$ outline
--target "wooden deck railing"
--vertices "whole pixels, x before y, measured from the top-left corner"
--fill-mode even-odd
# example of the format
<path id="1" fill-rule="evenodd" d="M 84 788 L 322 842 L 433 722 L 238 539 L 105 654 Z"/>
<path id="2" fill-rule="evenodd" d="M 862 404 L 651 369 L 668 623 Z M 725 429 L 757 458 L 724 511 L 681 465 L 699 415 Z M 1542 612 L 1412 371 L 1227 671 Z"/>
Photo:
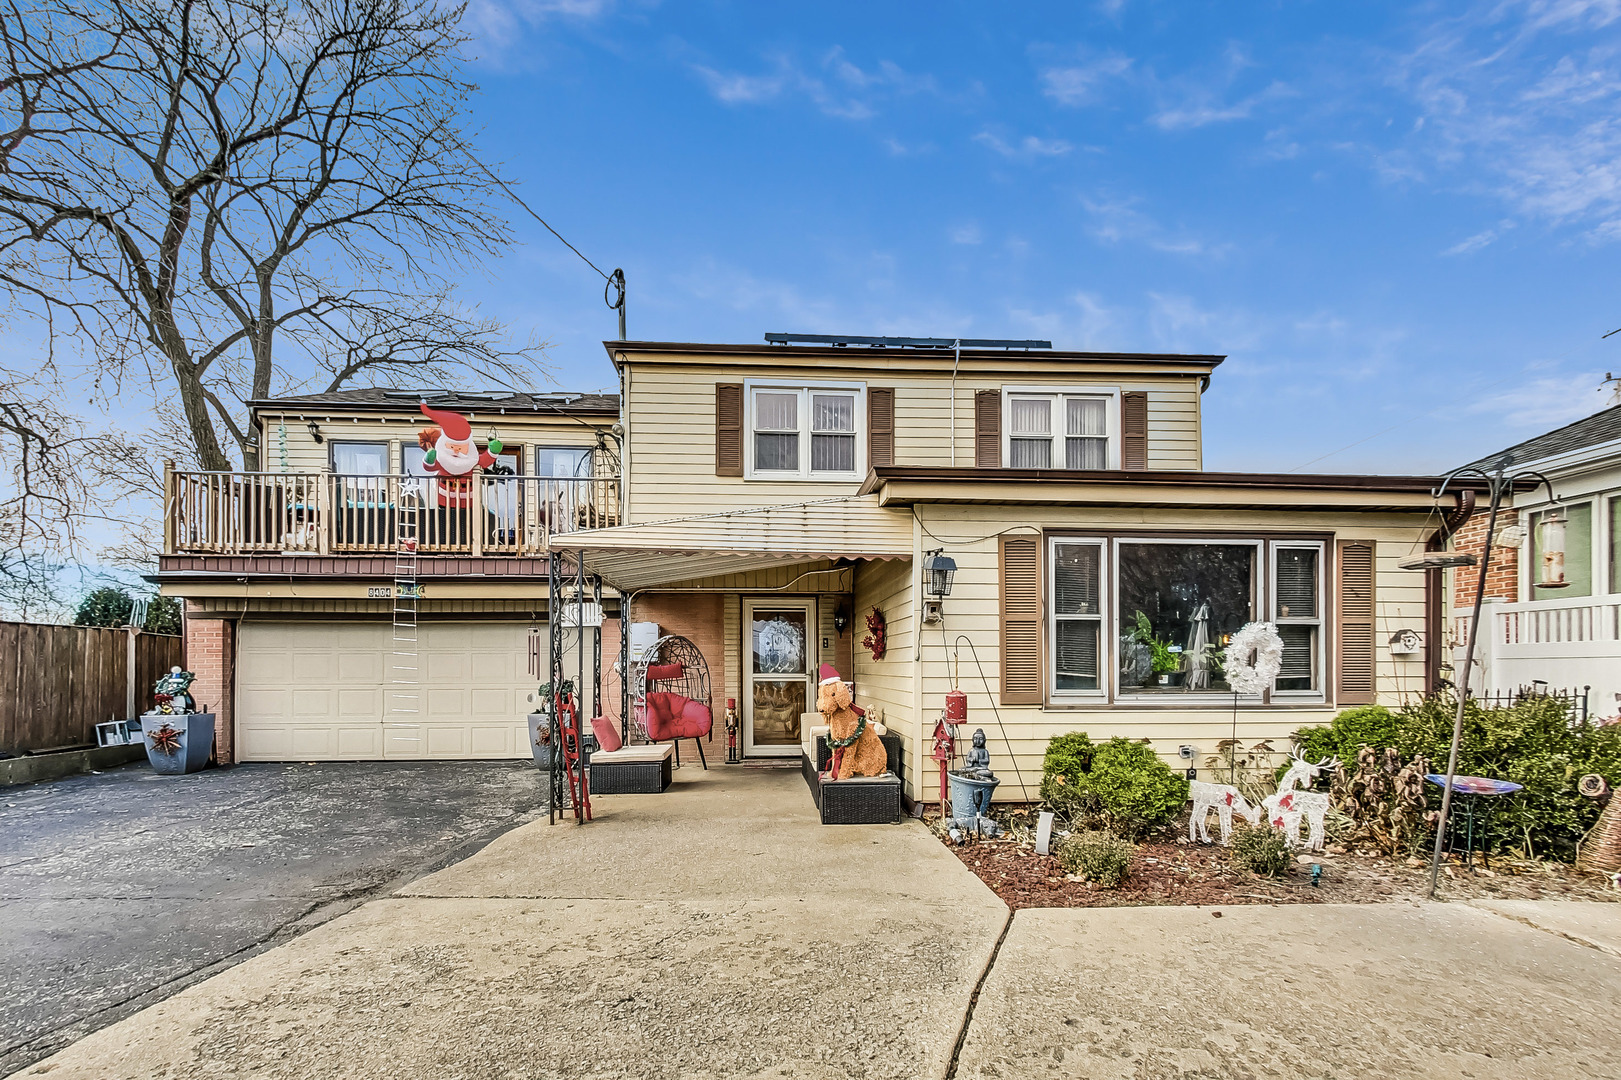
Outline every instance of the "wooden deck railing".
<path id="1" fill-rule="evenodd" d="M 619 524 L 620 511 L 619 478 L 563 478 L 477 474 L 457 479 L 398 476 L 354 476 L 323 473 L 210 472 L 165 470 L 165 554 L 384 554 L 396 552 L 414 532 L 418 554 L 529 555 L 546 552 L 553 536 Z"/>

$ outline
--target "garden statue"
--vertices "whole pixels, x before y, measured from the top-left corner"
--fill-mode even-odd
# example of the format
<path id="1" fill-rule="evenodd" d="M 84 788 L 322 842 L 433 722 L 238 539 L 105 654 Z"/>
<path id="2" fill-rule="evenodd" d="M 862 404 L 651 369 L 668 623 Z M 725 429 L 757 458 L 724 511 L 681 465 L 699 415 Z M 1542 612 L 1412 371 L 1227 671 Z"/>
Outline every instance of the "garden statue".
<path id="1" fill-rule="evenodd" d="M 847 780 L 853 777 L 878 777 L 888 772 L 888 753 L 880 737 L 887 732 L 883 725 L 869 719 L 864 711 L 853 706 L 850 685 L 842 681 L 831 664 L 823 663 L 820 668 L 820 680 L 817 693 L 817 709 L 829 727 L 827 741 L 831 756 L 826 776 L 836 780 Z"/>
<path id="2" fill-rule="evenodd" d="M 197 711 L 194 700 L 189 693 L 189 687 L 195 678 L 195 674 L 175 666 L 158 679 L 154 687 L 154 700 L 157 706 L 156 711 L 161 714 L 189 714 Z"/>
<path id="3" fill-rule="evenodd" d="M 1263 801 L 1263 807 L 1272 826 L 1283 831 L 1288 847 L 1300 846 L 1299 827 L 1303 815 L 1310 825 L 1307 846 L 1313 851 L 1322 851 L 1325 839 L 1325 817 L 1330 805 L 1330 797 L 1326 794 L 1304 789 L 1324 770 L 1338 769 L 1340 762 L 1333 758 L 1325 758 L 1314 764 L 1299 757 L 1297 752 L 1293 757 L 1291 765 L 1279 782 L 1277 792 Z M 1295 790 L 1297 783 L 1303 790 Z"/>
<path id="4" fill-rule="evenodd" d="M 1240 813 L 1253 825 L 1259 825 L 1261 818 L 1261 808 L 1251 806 L 1236 787 L 1193 780 L 1189 784 L 1192 809 L 1189 824 L 1189 840 L 1212 843 L 1207 827 L 1208 812 L 1213 808 L 1218 812 L 1221 834 L 1220 844 L 1230 845 L 1234 810 Z"/>
<path id="5" fill-rule="evenodd" d="M 985 734 L 982 728 L 974 731 L 971 748 L 966 752 L 964 768 L 949 772 L 952 826 L 959 830 L 972 831 L 981 836 L 993 838 L 1001 834 L 1001 828 L 988 814 L 993 794 L 1000 781 L 991 770 Z"/>

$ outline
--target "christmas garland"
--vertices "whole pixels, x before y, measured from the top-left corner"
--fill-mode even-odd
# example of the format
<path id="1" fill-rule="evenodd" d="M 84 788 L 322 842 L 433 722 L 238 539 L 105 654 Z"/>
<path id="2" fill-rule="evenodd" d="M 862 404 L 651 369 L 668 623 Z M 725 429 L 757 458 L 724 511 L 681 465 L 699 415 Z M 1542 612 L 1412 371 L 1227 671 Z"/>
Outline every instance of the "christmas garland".
<path id="1" fill-rule="evenodd" d="M 850 746 L 857 742 L 867 727 L 867 717 L 863 715 L 858 717 L 858 723 L 852 735 L 843 739 L 836 739 L 832 737 L 830 732 L 827 738 L 827 743 L 830 749 L 842 749 Z"/>
<path id="2" fill-rule="evenodd" d="M 1283 654 L 1283 642 L 1274 624 L 1267 622 L 1253 622 L 1245 625 L 1233 636 L 1224 654 L 1223 668 L 1230 688 L 1237 694 L 1257 695 L 1271 688 L 1281 669 Z"/>

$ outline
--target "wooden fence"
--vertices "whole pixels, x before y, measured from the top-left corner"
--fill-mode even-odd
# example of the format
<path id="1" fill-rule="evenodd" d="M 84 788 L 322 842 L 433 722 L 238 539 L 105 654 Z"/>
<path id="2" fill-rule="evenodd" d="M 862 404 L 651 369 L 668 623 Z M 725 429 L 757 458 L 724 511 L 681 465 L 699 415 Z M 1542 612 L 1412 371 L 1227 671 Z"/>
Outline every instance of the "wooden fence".
<path id="1" fill-rule="evenodd" d="M 132 700 L 136 714 L 150 705 L 151 687 L 161 673 L 182 662 L 182 642 L 180 637 L 143 633 L 133 634 L 134 672 L 131 681 L 131 632 L 127 630 L 25 623 L 0 622 L 0 751 L 13 755 L 55 748 L 96 744 L 95 724 L 127 718 Z"/>

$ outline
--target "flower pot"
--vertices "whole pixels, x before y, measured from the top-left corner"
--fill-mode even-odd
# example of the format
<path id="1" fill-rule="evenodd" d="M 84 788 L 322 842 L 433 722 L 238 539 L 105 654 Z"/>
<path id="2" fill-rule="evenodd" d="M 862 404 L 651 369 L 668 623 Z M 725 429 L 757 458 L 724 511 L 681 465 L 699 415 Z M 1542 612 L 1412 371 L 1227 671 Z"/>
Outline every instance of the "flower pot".
<path id="1" fill-rule="evenodd" d="M 167 775 L 176 775 L 195 772 L 205 767 L 213 753 L 216 716 L 208 713 L 193 713 L 173 714 L 147 713 L 142 716 L 142 740 L 145 745 L 148 758 L 155 772 Z M 158 734 L 172 728 L 173 738 L 164 738 Z"/>
<path id="2" fill-rule="evenodd" d="M 966 777 L 954 771 L 948 773 L 948 780 L 952 819 L 965 827 L 973 828 L 978 817 L 989 809 L 992 795 L 999 784 L 1000 780 L 988 780 Z"/>
<path id="3" fill-rule="evenodd" d="M 1156 678 L 1157 684 L 1161 686 L 1176 687 L 1182 685 L 1185 679 L 1186 673 L 1182 671 L 1160 673 Z"/>

